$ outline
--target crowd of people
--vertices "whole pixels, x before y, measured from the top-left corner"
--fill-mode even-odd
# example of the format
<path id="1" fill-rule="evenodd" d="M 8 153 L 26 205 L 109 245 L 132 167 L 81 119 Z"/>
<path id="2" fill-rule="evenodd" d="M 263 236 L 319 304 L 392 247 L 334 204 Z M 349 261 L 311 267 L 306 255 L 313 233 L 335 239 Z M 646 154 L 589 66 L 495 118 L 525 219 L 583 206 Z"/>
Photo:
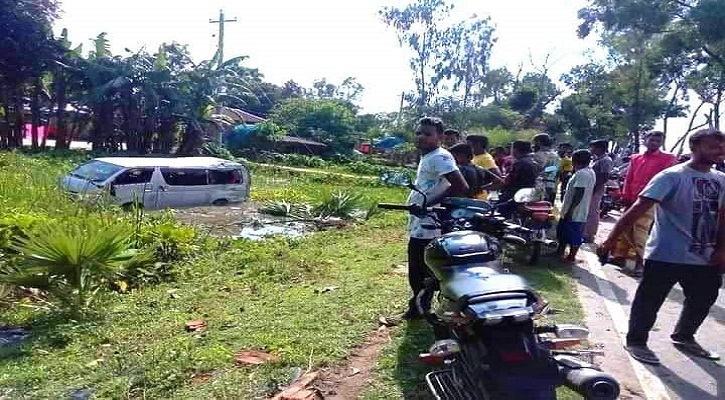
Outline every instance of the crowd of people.
<path id="1" fill-rule="evenodd" d="M 694 335 L 717 298 L 725 263 L 725 218 L 725 174 L 715 169 L 725 161 L 725 133 L 712 129 L 703 129 L 690 136 L 691 158 L 683 160 L 661 150 L 664 139 L 663 132 L 653 131 L 644 134 L 644 152 L 628 156 L 623 188 L 624 213 L 597 251 L 601 260 L 622 266 L 634 265 L 628 272 L 641 278 L 632 306 L 626 349 L 636 360 L 657 365 L 658 358 L 647 346 L 648 333 L 654 325 L 658 311 L 675 283 L 680 283 L 686 298 L 681 316 L 671 337 L 675 345 L 695 355 L 711 359 L 720 357 L 696 343 Z M 554 203 L 559 191 L 561 200 L 559 221 L 557 227 L 558 255 L 573 262 L 581 244 L 595 242 L 600 222 L 600 203 L 616 163 L 607 140 L 593 140 L 586 149 L 576 149 L 569 143 L 555 144 L 551 136 L 545 133 L 538 134 L 530 141 L 518 140 L 505 147 L 490 149 L 488 137 L 479 134 L 463 136 L 455 130 L 445 130 L 442 121 L 436 118 L 422 118 L 416 132 L 416 145 L 421 153 L 415 184 L 428 197 L 428 204 L 435 204 L 444 197 L 453 196 L 492 200 L 491 192 L 497 192 L 498 211 L 505 215 L 515 211 L 514 195 L 519 189 L 532 188 L 540 190 L 542 199 Z M 413 294 L 405 319 L 421 318 L 414 300 L 428 273 L 423 260 L 424 247 L 441 232 L 431 228 L 432 221 L 412 215 L 409 224 L 409 281 Z M 421 200 L 419 192 L 411 192 L 408 204 L 419 204 Z M 423 299 L 424 309 L 430 304 L 430 299 Z"/>

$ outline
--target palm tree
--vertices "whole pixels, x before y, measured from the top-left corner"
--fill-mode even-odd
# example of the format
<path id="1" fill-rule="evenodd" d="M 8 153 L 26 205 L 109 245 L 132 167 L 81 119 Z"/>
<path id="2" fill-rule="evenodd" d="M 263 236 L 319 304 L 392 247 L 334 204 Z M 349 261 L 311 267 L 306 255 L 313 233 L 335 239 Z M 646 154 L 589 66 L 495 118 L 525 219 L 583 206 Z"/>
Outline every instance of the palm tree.
<path id="1" fill-rule="evenodd" d="M 75 316 L 80 316 L 84 310 L 91 305 L 97 292 L 115 278 L 123 268 L 137 253 L 131 247 L 131 228 L 121 224 L 107 225 L 93 219 L 81 220 L 65 225 L 46 226 L 24 238 L 16 239 L 12 249 L 21 255 L 23 261 L 19 266 L 11 267 L 6 265 L 0 273 L 0 283 L 33 287 L 47 291 Z"/>

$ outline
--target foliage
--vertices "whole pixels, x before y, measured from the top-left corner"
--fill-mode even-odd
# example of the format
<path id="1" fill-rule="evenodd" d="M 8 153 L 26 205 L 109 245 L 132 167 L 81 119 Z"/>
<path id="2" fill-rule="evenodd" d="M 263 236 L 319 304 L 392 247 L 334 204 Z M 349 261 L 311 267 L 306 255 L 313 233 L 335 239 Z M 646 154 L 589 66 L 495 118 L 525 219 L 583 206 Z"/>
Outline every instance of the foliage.
<path id="1" fill-rule="evenodd" d="M 355 218 L 355 214 L 361 206 L 362 195 L 348 190 L 344 191 L 339 191 L 332 193 L 319 204 L 312 209 L 312 214 L 322 218 L 334 217 L 351 220 Z"/>
<path id="2" fill-rule="evenodd" d="M 233 160 L 234 158 L 233 154 L 226 148 L 222 147 L 215 143 L 208 142 L 203 144 L 201 148 L 201 154 L 222 159 Z"/>
<path id="3" fill-rule="evenodd" d="M 282 200 L 280 201 L 267 201 L 258 209 L 260 213 L 282 217 L 287 217 L 295 219 L 306 219 L 311 217 L 311 208 L 308 204 L 302 203 L 294 203 Z"/>
<path id="4" fill-rule="evenodd" d="M 328 144 L 328 151 L 332 153 L 336 152 L 349 153 L 358 138 L 354 129 L 356 124 L 355 113 L 345 104 L 337 100 L 322 100 L 299 98 L 285 100 L 276 106 L 270 117 L 270 120 L 294 136 L 306 138 Z"/>
<path id="5" fill-rule="evenodd" d="M 580 22 L 579 35 L 586 36 L 593 31 L 600 31 L 626 74 L 632 77 L 630 87 L 635 99 L 628 111 L 629 129 L 638 129 L 647 123 L 647 108 L 650 104 L 647 98 L 658 83 L 661 93 L 654 95 L 661 100 L 668 89 L 674 89 L 661 115 L 666 118 L 682 115 L 683 108 L 680 102 L 688 100 L 689 89 L 695 90 L 702 103 L 693 114 L 690 124 L 690 130 L 694 129 L 693 123 L 703 105 L 710 104 L 710 111 L 706 113 L 706 125 L 719 127 L 720 105 L 722 100 L 723 76 L 719 71 L 725 66 L 725 39 L 721 33 L 719 16 L 725 15 L 725 3 L 719 0 L 696 0 L 674 1 L 636 0 L 619 1 L 603 0 L 591 0 L 586 8 L 579 11 Z"/>
<path id="6" fill-rule="evenodd" d="M 6 284 L 19 285 L 47 290 L 66 307 L 77 317 L 92 304 L 98 291 L 115 279 L 123 268 L 124 264 L 133 258 L 136 254 L 130 247 L 131 232 L 128 226 L 120 224 L 108 226 L 93 220 L 77 220 L 65 224 L 41 227 L 26 238 L 18 238 L 11 248 L 19 253 L 23 258 L 23 262 L 17 266 L 7 266 L 0 274 L 0 281 Z"/>

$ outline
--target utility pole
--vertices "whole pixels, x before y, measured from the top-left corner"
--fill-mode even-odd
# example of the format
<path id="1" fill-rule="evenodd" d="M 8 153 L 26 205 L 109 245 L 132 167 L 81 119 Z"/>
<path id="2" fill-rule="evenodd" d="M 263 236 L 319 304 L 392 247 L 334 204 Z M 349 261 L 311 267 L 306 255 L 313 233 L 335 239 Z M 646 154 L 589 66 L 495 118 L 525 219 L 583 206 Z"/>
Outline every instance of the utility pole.
<path id="1" fill-rule="evenodd" d="M 226 20 L 224 15 L 224 11 L 220 10 L 219 20 L 212 20 L 210 19 L 209 23 L 215 23 L 219 24 L 218 43 L 218 59 L 219 57 L 218 65 L 220 68 L 224 61 L 224 29 L 225 23 L 230 22 L 237 22 L 237 18 Z"/>

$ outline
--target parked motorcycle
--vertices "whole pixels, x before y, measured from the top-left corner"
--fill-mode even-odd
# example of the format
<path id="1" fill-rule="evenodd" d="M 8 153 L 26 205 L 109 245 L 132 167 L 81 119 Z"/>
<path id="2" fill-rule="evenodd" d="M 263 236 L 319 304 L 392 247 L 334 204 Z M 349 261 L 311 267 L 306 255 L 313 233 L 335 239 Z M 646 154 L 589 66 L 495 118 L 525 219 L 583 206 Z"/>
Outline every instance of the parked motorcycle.
<path id="1" fill-rule="evenodd" d="M 416 297 L 419 311 L 435 329 L 437 339 L 428 353 L 421 354 L 420 360 L 437 368 L 425 376 L 429 389 L 436 399 L 517 399 L 556 400 L 556 386 L 566 385 L 588 399 L 614 400 L 619 394 L 619 385 L 613 377 L 577 357 L 587 352 L 568 348 L 583 342 L 588 334 L 586 328 L 570 325 L 540 326 L 535 323 L 539 298 L 524 278 L 508 272 L 503 266 L 502 255 L 506 243 L 521 245 L 527 241 L 521 236 L 531 235 L 530 229 L 509 222 L 496 213 L 493 205 L 484 201 L 460 198 L 445 199 L 440 206 L 429 207 L 424 203 L 420 206 L 380 204 L 379 208 L 409 211 L 421 217 L 430 216 L 435 223 L 429 228 L 440 228 L 444 233 L 425 248 L 425 261 L 433 276 L 427 280 L 425 287 Z M 431 293 L 438 293 L 438 304 L 433 314 L 423 309 L 421 300 Z"/>
<path id="2" fill-rule="evenodd" d="M 621 189 L 623 185 L 618 175 L 612 175 L 609 181 L 605 184 L 605 188 L 600 205 L 600 217 L 603 218 L 608 215 L 608 213 L 614 210 L 620 210 L 624 207 L 623 196 Z"/>
<path id="3" fill-rule="evenodd" d="M 546 247 L 556 247 L 557 242 L 547 238 L 547 232 L 552 228 L 555 217 L 553 213 L 554 206 L 549 201 L 539 201 L 536 189 L 520 189 L 514 196 L 513 200 L 517 205 L 516 210 L 512 217 L 513 222 L 528 229 L 530 233 L 524 233 L 523 237 L 530 246 L 531 250 L 528 260 L 530 264 L 536 264 L 541 256 L 542 250 Z"/>

